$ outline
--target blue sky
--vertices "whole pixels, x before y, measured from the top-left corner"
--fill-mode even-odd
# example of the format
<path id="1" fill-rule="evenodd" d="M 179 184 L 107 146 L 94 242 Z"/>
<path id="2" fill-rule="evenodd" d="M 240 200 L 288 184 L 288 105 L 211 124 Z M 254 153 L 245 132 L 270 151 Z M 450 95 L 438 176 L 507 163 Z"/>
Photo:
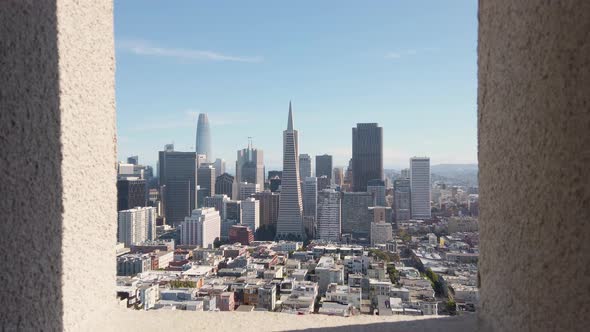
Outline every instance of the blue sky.
<path id="1" fill-rule="evenodd" d="M 300 136 L 300 153 L 316 154 L 333 153 L 335 166 L 346 165 L 351 155 L 351 128 L 360 122 L 378 122 L 384 129 L 384 166 L 389 169 L 406 167 L 411 156 L 430 156 L 432 164 L 477 162 L 476 89 L 477 0 L 438 1 L 270 1 L 175 1 L 115 0 L 116 76 L 118 143 L 119 160 L 131 155 L 139 155 L 141 163 L 155 165 L 158 151 L 166 144 L 174 141 L 176 150 L 187 151 L 194 148 L 197 113 L 206 112 L 210 117 L 214 155 L 235 164 L 236 150 L 246 147 L 248 135 L 253 137 L 254 146 L 264 150 L 267 170 L 282 166 L 282 131 L 286 128 L 288 103 L 292 100 L 296 128 Z"/>

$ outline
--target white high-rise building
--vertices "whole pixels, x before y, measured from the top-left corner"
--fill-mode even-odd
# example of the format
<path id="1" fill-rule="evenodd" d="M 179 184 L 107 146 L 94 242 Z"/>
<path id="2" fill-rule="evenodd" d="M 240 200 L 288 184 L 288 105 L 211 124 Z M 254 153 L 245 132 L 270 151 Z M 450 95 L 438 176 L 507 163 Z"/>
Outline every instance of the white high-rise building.
<path id="1" fill-rule="evenodd" d="M 241 224 L 250 227 L 251 232 L 255 232 L 260 226 L 260 206 L 259 201 L 253 198 L 248 198 L 241 201 L 241 207 L 242 211 Z"/>
<path id="2" fill-rule="evenodd" d="M 216 178 L 225 173 L 226 165 L 226 163 L 224 159 L 217 158 L 213 164 L 213 165 L 215 169 L 215 176 Z"/>
<path id="3" fill-rule="evenodd" d="M 300 176 L 300 180 L 304 180 L 305 178 L 313 176 L 312 175 L 312 164 L 310 155 L 306 154 L 300 154 L 299 157 Z"/>
<path id="4" fill-rule="evenodd" d="M 304 226 L 306 230 L 308 235 L 315 237 L 317 229 L 317 211 L 318 189 L 318 183 L 316 177 L 306 177 L 303 181 L 302 195 L 303 203 Z"/>
<path id="5" fill-rule="evenodd" d="M 126 248 L 132 245 L 138 244 L 147 240 L 154 240 L 156 237 L 156 218 L 157 212 L 155 207 L 139 207 L 133 209 L 118 211 L 118 242 L 125 243 Z"/>
<path id="6" fill-rule="evenodd" d="M 190 217 L 185 217 L 185 219 L 180 226 L 180 241 L 182 245 L 196 245 L 205 248 L 211 247 L 212 249 L 215 239 L 220 237 L 221 221 L 219 212 L 214 209 L 216 208 L 202 208 L 193 210 Z"/>
<path id="7" fill-rule="evenodd" d="M 317 216 L 317 228 L 318 226 L 317 238 L 320 239 L 330 241 L 340 241 L 341 233 L 341 217 L 340 213 L 341 207 L 340 196 L 340 192 L 338 192 L 333 189 L 324 189 L 318 193 Z"/>
<path id="8" fill-rule="evenodd" d="M 281 181 L 281 193 L 279 205 L 279 213 L 277 223 L 277 239 L 285 239 L 289 238 L 303 240 L 306 238 L 303 222 L 302 200 L 299 174 L 298 131 L 294 130 L 292 110 L 290 102 L 287 130 L 283 131 L 283 171 Z"/>
<path id="9" fill-rule="evenodd" d="M 238 184 L 238 200 L 244 200 L 248 198 L 253 194 L 261 191 L 260 186 L 258 183 L 254 183 L 242 182 Z"/>
<path id="10" fill-rule="evenodd" d="M 430 158 L 426 157 L 414 157 L 410 159 L 410 176 L 411 198 L 411 214 L 413 219 L 431 219 L 431 208 L 430 204 L 431 198 L 431 183 L 430 162 Z"/>

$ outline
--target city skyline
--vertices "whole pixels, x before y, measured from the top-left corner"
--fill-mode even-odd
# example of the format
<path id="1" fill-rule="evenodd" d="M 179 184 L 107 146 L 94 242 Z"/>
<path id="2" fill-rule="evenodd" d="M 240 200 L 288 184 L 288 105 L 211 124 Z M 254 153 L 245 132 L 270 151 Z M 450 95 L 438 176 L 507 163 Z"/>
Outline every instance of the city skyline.
<path id="1" fill-rule="evenodd" d="M 152 4 L 137 11 L 138 1 L 116 1 L 117 93 L 119 160 L 137 154 L 143 164 L 156 166 L 157 154 L 164 144 L 174 142 L 177 151 L 194 151 L 194 135 L 198 113 L 208 113 L 210 122 L 214 158 L 224 158 L 232 169 L 236 151 L 246 145 L 248 136 L 252 136 L 254 145 L 264 150 L 267 169 L 280 169 L 282 117 L 285 102 L 291 98 L 298 111 L 298 122 L 301 135 L 300 152 L 312 156 L 327 153 L 334 156 L 334 166 L 346 166 L 353 152 L 348 134 L 357 123 L 377 123 L 384 128 L 384 168 L 407 168 L 409 158 L 416 155 L 429 155 L 434 163 L 476 163 L 476 4 L 450 4 L 428 3 L 432 11 L 423 12 L 421 2 L 401 3 L 358 4 L 329 1 L 318 3 L 304 1 L 296 4 L 240 3 L 224 6 L 223 2 L 190 4 L 171 6 Z M 305 20 L 305 27 L 295 24 Z"/>

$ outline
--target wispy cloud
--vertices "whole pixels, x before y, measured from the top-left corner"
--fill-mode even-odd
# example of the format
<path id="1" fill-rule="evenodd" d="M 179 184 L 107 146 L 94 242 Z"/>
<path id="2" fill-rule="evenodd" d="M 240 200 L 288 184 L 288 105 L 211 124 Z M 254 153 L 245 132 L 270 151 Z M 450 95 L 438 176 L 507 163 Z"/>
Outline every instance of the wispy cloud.
<path id="1" fill-rule="evenodd" d="M 169 130 L 187 128 L 196 128 L 199 113 L 203 111 L 196 109 L 186 109 L 186 110 L 169 113 L 164 116 L 149 118 L 145 118 L 143 122 L 137 123 L 129 128 L 130 132 L 142 132 L 158 130 Z M 215 112 L 213 113 L 207 113 L 208 115 L 211 126 L 223 126 L 239 124 L 242 125 L 248 124 L 250 120 L 248 116 L 242 112 Z"/>
<path id="2" fill-rule="evenodd" d="M 122 40 L 117 42 L 117 46 L 120 50 L 143 56 L 168 57 L 186 60 L 203 61 L 219 61 L 242 62 L 249 62 L 251 63 L 260 62 L 264 59 L 260 56 L 235 56 L 207 50 L 200 50 L 181 48 L 172 48 L 159 46 L 147 41 L 141 40 Z"/>

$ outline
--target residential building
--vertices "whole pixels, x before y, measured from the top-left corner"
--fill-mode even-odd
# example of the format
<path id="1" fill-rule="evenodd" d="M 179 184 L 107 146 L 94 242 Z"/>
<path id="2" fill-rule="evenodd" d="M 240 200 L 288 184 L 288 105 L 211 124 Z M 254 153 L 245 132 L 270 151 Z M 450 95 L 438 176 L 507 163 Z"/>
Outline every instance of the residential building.
<path id="1" fill-rule="evenodd" d="M 336 263 L 333 257 L 329 256 L 324 256 L 320 258 L 315 270 L 318 280 L 319 294 L 324 295 L 330 284 L 335 283 L 339 285 L 342 285 L 344 281 L 344 267 Z"/>
<path id="2" fill-rule="evenodd" d="M 372 179 L 367 182 L 367 192 L 373 193 L 375 198 L 375 206 L 387 206 L 386 199 L 386 190 L 385 181 L 384 181 L 380 179 Z"/>
<path id="3" fill-rule="evenodd" d="M 260 207 L 260 226 L 276 225 L 278 217 L 280 194 L 268 191 L 258 192 L 250 196 L 259 201 Z"/>
<path id="4" fill-rule="evenodd" d="M 248 245 L 254 241 L 254 235 L 252 230 L 249 226 L 243 225 L 233 225 L 229 230 L 229 239 L 230 243 L 234 243 L 238 242 L 243 245 Z"/>
<path id="5" fill-rule="evenodd" d="M 383 179 L 383 129 L 376 123 L 358 123 L 356 128 L 352 128 L 352 142 L 353 192 L 365 192 L 367 189 L 367 184 L 369 180 L 378 179 Z"/>
<path id="6" fill-rule="evenodd" d="M 213 243 L 215 239 L 220 237 L 220 232 L 221 228 L 219 212 L 212 208 L 194 209 L 190 217 L 186 217 L 184 222 L 180 226 L 180 241 L 182 245 L 196 245 L 204 248 L 213 247 Z"/>
<path id="7" fill-rule="evenodd" d="M 151 258 L 149 254 L 126 254 L 121 256 L 117 257 L 117 276 L 131 276 L 151 270 Z"/>
<path id="8" fill-rule="evenodd" d="M 259 202 L 253 198 L 248 198 L 241 201 L 241 207 L 242 211 L 241 224 L 250 228 L 254 233 L 260 226 L 260 207 Z"/>
<path id="9" fill-rule="evenodd" d="M 394 194 L 393 192 L 394 200 L 393 206 L 394 210 L 394 216 L 396 221 L 405 221 L 411 219 L 411 188 L 409 179 L 399 179 L 394 181 Z"/>
<path id="10" fill-rule="evenodd" d="M 129 247 L 143 242 L 147 240 L 156 240 L 156 217 L 157 215 L 155 207 L 139 207 L 134 209 L 123 210 L 118 212 L 118 242 L 124 243 L 126 247 Z"/>
<path id="11" fill-rule="evenodd" d="M 306 177 L 303 181 L 302 194 L 303 198 L 303 210 L 304 226 L 308 236 L 314 238 L 316 233 L 317 223 L 317 202 L 318 198 L 317 181 L 317 177 Z"/>
<path id="12" fill-rule="evenodd" d="M 392 225 L 389 220 L 391 213 L 391 208 L 381 207 L 371 207 L 369 209 L 373 215 L 373 218 L 371 224 L 371 245 L 374 246 L 378 244 L 385 244 L 389 241 L 393 240 L 393 229 Z"/>
<path id="13" fill-rule="evenodd" d="M 430 162 L 430 158 L 426 157 L 414 157 L 410 159 L 410 175 L 411 197 L 411 213 L 412 219 L 431 219 L 431 208 L 430 204 L 431 200 L 431 183 Z"/>
<path id="14" fill-rule="evenodd" d="M 356 237 L 369 237 L 370 233 L 370 228 L 371 218 L 368 208 L 374 206 L 374 196 L 372 193 L 364 192 L 342 192 L 341 204 L 342 234 L 352 234 Z"/>
<path id="15" fill-rule="evenodd" d="M 341 219 L 340 192 L 338 192 L 333 189 L 324 189 L 318 193 L 317 214 L 317 225 L 318 230 L 317 234 L 317 238 L 322 240 L 338 242 L 341 236 Z"/>

